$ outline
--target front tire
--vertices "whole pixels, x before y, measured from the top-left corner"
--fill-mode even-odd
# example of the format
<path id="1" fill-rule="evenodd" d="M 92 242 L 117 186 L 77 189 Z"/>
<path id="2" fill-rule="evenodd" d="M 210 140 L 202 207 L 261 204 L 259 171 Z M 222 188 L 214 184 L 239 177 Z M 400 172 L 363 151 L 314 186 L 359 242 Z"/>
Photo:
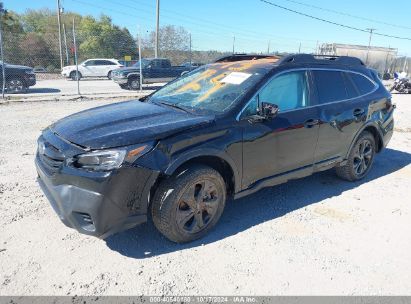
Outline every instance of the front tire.
<path id="1" fill-rule="evenodd" d="M 81 73 L 76 71 L 72 71 L 69 76 L 70 76 L 70 78 L 74 81 L 80 80 L 82 78 L 82 74 Z"/>
<path id="2" fill-rule="evenodd" d="M 140 88 L 140 79 L 137 77 L 133 77 L 128 80 L 128 86 L 130 90 L 139 90 Z"/>
<path id="3" fill-rule="evenodd" d="M 368 173 L 372 166 L 374 158 L 376 151 L 376 144 L 374 136 L 368 131 L 364 131 L 359 137 L 356 141 L 350 152 L 347 162 L 344 166 L 336 167 L 336 172 L 339 177 L 345 180 L 350 181 L 357 181 L 365 177 Z"/>
<path id="4" fill-rule="evenodd" d="M 215 170 L 209 167 L 200 165 L 196 165 L 180 171 L 175 175 L 165 180 L 161 183 L 154 196 L 151 209 L 153 221 L 156 228 L 166 237 L 173 242 L 182 243 L 189 242 L 200 238 L 206 235 L 216 224 L 220 218 L 225 207 L 226 195 L 226 186 L 224 181 L 220 174 Z"/>
<path id="5" fill-rule="evenodd" d="M 7 80 L 5 85 L 6 91 L 7 93 L 12 94 L 24 93 L 27 91 L 27 87 L 24 82 L 24 81 L 19 78 L 12 78 L 8 80 Z"/>
<path id="6" fill-rule="evenodd" d="M 112 71 L 109 71 L 107 75 L 107 77 L 110 81 L 112 78 Z"/>

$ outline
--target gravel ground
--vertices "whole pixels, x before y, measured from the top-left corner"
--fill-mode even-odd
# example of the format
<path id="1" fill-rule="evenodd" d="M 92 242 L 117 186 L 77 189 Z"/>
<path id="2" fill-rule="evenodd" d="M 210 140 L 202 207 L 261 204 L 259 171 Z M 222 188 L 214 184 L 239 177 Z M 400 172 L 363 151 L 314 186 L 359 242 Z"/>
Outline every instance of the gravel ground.
<path id="1" fill-rule="evenodd" d="M 27 93 L 21 94 L 7 94 L 5 95 L 12 99 L 20 99 L 30 101 L 30 99 L 42 97 L 47 100 L 48 97 L 51 100 L 58 99 L 64 96 L 68 96 L 77 95 L 77 83 L 78 82 L 63 78 L 57 79 L 39 79 L 36 83 L 36 85 L 28 89 Z M 93 98 L 96 94 L 114 97 L 119 95 L 122 96 L 131 96 L 127 98 L 133 98 L 133 96 L 139 95 L 139 91 L 133 91 L 121 89 L 120 86 L 111 80 L 102 78 L 83 78 L 79 83 L 81 95 Z M 144 84 L 143 89 L 146 93 L 148 93 L 155 89 L 164 85 L 164 83 L 157 83 L 153 84 Z"/>
<path id="2" fill-rule="evenodd" d="M 71 113 L 110 102 L 92 100 L 84 102 L 67 101 L 61 102 L 15 103 L 0 105 L 0 213 L 0 295 L 130 295 L 134 294 L 163 295 L 348 295 L 411 295 L 411 189 L 411 95 L 393 95 L 396 106 L 396 131 L 388 148 L 377 157 L 373 169 L 364 181 L 356 183 L 343 182 L 330 171 L 261 191 L 253 195 L 228 204 L 219 224 L 207 238 L 185 245 L 177 245 L 166 240 L 148 223 L 103 240 L 82 235 L 63 225 L 55 214 L 36 183 L 36 174 L 33 162 L 37 137 L 42 129 L 54 121 Z"/>

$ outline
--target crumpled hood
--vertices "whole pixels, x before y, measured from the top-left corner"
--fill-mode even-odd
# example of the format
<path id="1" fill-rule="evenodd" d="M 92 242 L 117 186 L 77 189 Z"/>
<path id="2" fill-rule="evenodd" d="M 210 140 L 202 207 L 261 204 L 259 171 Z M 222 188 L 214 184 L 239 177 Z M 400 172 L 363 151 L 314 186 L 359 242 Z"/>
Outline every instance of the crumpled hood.
<path id="1" fill-rule="evenodd" d="M 100 149 L 131 145 L 148 141 L 161 139 L 180 131 L 213 121 L 214 116 L 200 116 L 180 111 L 180 110 L 134 100 L 126 102 L 117 103 L 86 110 L 69 116 L 58 121 L 49 128 L 63 138 L 75 144 L 92 149 Z"/>

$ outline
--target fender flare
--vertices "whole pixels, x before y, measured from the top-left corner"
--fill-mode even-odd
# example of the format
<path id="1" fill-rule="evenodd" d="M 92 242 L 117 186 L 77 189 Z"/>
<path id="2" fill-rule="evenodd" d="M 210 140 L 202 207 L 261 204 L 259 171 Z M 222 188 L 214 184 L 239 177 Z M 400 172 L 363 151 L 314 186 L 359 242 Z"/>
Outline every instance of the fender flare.
<path id="1" fill-rule="evenodd" d="M 237 192 L 241 190 L 241 175 L 239 169 L 233 159 L 226 153 L 220 150 L 212 148 L 203 148 L 201 149 L 193 150 L 186 153 L 180 155 L 170 163 L 164 172 L 167 175 L 172 175 L 180 166 L 189 161 L 195 158 L 200 157 L 216 157 L 226 162 L 230 166 L 233 173 L 234 183 L 234 191 Z"/>
<path id="2" fill-rule="evenodd" d="M 345 156 L 344 159 L 345 160 L 347 159 L 349 154 L 351 151 L 351 150 L 358 138 L 365 129 L 371 127 L 375 129 L 379 138 L 378 140 L 379 140 L 382 145 L 383 141 L 383 137 L 382 133 L 379 128 L 377 123 L 373 121 L 371 121 L 362 126 L 356 134 L 353 139 Z M 381 150 L 380 148 L 379 152 Z"/>
<path id="3" fill-rule="evenodd" d="M 130 78 L 135 76 L 139 78 L 140 78 L 140 73 L 132 72 L 134 73 L 130 73 L 127 75 L 127 79 L 131 79 Z"/>

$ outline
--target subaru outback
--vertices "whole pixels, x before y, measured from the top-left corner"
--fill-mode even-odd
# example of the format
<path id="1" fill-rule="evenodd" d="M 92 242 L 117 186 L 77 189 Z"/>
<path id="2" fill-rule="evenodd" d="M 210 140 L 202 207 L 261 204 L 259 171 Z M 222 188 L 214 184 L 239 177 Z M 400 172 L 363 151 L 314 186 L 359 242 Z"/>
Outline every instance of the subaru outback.
<path id="1" fill-rule="evenodd" d="M 107 105 L 77 113 L 60 120 L 45 129 L 39 138 L 35 162 L 38 174 L 38 182 L 63 223 L 82 233 L 102 238 L 145 222 L 151 217 L 156 228 L 172 242 L 188 242 L 204 236 L 215 226 L 222 214 L 227 200 L 240 198 L 264 188 L 333 168 L 340 177 L 351 182 L 364 178 L 371 169 L 375 155 L 387 145 L 393 133 L 393 105 L 389 94 L 374 71 L 366 67 L 361 60 L 351 57 L 324 57 L 299 54 L 282 57 L 255 55 L 232 55 L 200 67 L 175 80 L 152 94 L 141 99 Z"/>

